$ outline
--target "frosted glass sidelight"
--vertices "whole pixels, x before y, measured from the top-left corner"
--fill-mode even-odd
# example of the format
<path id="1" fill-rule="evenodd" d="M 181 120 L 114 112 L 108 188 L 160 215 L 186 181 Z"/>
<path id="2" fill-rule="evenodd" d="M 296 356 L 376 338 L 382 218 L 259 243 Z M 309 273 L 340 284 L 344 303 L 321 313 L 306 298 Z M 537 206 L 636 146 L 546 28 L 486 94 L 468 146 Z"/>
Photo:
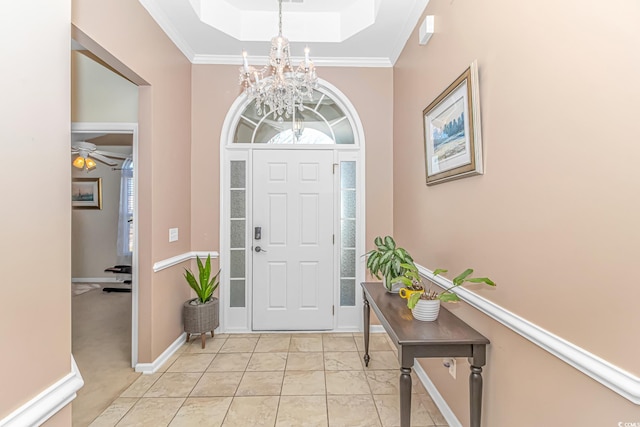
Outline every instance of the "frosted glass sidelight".
<path id="1" fill-rule="evenodd" d="M 341 167 L 340 171 L 341 183 L 341 189 L 356 189 L 356 166 L 355 161 L 344 161 L 340 163 Z"/>
<path id="2" fill-rule="evenodd" d="M 244 279 L 240 280 L 230 280 L 230 307 L 245 307 L 245 296 L 246 288 Z"/>
<path id="3" fill-rule="evenodd" d="M 341 252 L 341 263 L 340 261 L 341 266 L 340 271 L 341 269 L 340 276 L 343 277 L 355 277 L 355 249 L 343 249 Z"/>
<path id="4" fill-rule="evenodd" d="M 346 218 L 355 219 L 356 215 L 356 194 L 355 190 L 342 190 L 341 199 L 342 199 L 341 208 L 341 217 Z"/>
<path id="5" fill-rule="evenodd" d="M 241 248 L 245 248 L 245 228 L 246 220 L 232 220 L 230 221 L 231 225 L 230 242 L 230 247 L 236 249 Z"/>
<path id="6" fill-rule="evenodd" d="M 245 278 L 245 250 L 230 250 L 230 278 Z"/>
<path id="7" fill-rule="evenodd" d="M 245 202 L 245 190 L 230 190 L 230 213 L 231 218 L 245 218 L 246 213 Z"/>
<path id="8" fill-rule="evenodd" d="M 355 248 L 356 238 L 356 220 L 346 219 L 341 221 L 341 228 L 342 248 Z"/>
<path id="9" fill-rule="evenodd" d="M 232 188 L 238 189 L 242 189 L 246 188 L 246 163 L 243 159 L 243 161 L 231 161 L 230 182 Z"/>
<path id="10" fill-rule="evenodd" d="M 340 306 L 355 306 L 355 294 L 356 296 L 355 289 L 356 291 L 355 283 L 355 279 L 340 279 Z"/>
<path id="11" fill-rule="evenodd" d="M 341 246 L 340 269 L 340 306 L 355 306 L 356 248 L 356 222 L 355 218 L 356 214 L 356 161 L 340 161 L 341 213 Z"/>

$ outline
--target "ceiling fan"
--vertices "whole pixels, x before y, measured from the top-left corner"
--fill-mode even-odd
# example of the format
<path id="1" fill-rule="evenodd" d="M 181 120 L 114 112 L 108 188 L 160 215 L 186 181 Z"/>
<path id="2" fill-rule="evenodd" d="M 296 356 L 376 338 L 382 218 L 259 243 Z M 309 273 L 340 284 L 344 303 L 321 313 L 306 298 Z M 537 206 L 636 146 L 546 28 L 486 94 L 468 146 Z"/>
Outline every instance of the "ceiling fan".
<path id="1" fill-rule="evenodd" d="M 109 166 L 116 166 L 118 163 L 108 158 L 109 157 L 119 159 L 125 159 L 130 155 L 123 153 L 110 152 L 98 150 L 96 145 L 92 143 L 84 141 L 78 141 L 73 143 L 71 150 L 72 155 L 78 155 L 72 162 L 73 166 L 79 169 L 83 169 L 90 170 L 94 169 L 97 165 L 93 159 L 97 160 Z"/>

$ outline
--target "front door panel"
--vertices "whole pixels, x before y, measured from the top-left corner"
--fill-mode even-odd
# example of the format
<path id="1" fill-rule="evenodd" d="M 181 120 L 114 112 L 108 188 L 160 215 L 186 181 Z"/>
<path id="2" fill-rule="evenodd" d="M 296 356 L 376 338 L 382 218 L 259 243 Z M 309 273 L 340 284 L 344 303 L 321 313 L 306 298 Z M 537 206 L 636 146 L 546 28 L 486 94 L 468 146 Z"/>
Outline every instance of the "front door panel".
<path id="1" fill-rule="evenodd" d="M 332 151 L 312 150 L 254 150 L 253 157 L 253 227 L 261 227 L 259 240 L 253 234 L 253 330 L 316 330 L 333 328 L 333 215 L 333 175 L 332 171 L 333 155 Z"/>

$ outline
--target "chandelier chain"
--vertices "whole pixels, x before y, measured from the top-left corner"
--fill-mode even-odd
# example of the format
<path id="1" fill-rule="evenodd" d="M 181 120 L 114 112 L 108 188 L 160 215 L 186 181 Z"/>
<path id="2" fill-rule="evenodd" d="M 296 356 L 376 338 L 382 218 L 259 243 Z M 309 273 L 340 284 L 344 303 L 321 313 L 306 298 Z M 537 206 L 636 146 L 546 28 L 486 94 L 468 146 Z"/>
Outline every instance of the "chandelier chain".
<path id="1" fill-rule="evenodd" d="M 279 0 L 279 36 L 282 36 L 282 0 Z"/>
<path id="2" fill-rule="evenodd" d="M 309 49 L 305 48 L 303 61 L 296 69 L 291 64 L 289 40 L 282 35 L 282 0 L 278 0 L 278 27 L 279 31 L 278 35 L 272 38 L 268 64 L 263 68 L 259 70 L 249 65 L 246 51 L 243 51 L 243 65 L 240 69 L 239 81 L 251 101 L 255 100 L 256 111 L 258 115 L 273 114 L 278 121 L 291 117 L 296 109 L 304 111 L 304 99 L 313 99 L 313 92 L 317 85 L 317 77 L 314 64 L 309 58 Z"/>

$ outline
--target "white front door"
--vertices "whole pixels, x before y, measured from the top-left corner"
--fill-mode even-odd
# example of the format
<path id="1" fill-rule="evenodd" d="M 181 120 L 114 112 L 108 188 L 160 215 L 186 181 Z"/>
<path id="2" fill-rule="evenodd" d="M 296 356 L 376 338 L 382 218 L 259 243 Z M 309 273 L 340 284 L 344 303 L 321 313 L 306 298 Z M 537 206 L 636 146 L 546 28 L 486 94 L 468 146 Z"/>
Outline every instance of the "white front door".
<path id="1" fill-rule="evenodd" d="M 253 330 L 320 330 L 333 328 L 333 219 L 334 215 L 333 174 L 333 152 L 325 150 L 253 150 L 253 241 Z M 256 227 L 260 227 L 260 236 L 256 236 Z"/>

